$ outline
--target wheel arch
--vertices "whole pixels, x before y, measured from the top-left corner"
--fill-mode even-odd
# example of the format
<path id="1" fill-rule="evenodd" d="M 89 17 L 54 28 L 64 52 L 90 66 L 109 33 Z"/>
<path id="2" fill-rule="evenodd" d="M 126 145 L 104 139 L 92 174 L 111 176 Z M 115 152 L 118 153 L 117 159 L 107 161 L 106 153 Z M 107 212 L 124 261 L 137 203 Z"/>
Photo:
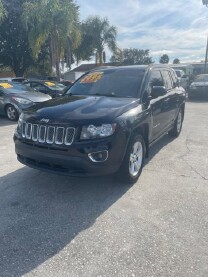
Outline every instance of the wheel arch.
<path id="1" fill-rule="evenodd" d="M 145 144 L 145 157 L 148 157 L 149 153 L 149 125 L 146 123 L 143 124 L 133 129 L 131 134 L 130 137 L 130 138 L 134 135 L 139 134 L 143 137 Z"/>

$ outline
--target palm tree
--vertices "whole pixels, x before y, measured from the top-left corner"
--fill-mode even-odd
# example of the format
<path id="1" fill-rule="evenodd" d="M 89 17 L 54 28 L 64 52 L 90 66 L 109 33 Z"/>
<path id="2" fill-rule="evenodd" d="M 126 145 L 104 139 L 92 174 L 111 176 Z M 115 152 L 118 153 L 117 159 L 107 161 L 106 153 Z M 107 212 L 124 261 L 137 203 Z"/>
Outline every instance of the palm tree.
<path id="1" fill-rule="evenodd" d="M 103 61 L 103 59 L 104 47 L 107 46 L 108 47 L 110 51 L 114 53 L 117 49 L 116 43 L 117 31 L 116 27 L 112 25 L 112 27 L 110 24 L 107 18 L 102 19 L 97 16 L 93 16 L 95 17 L 89 17 L 84 23 L 84 29 L 86 34 L 90 37 L 91 37 L 91 42 L 96 54 L 96 63 L 98 63 L 102 65 Z"/>
<path id="2" fill-rule="evenodd" d="M 41 48 L 44 44 L 48 42 L 50 51 L 51 66 L 56 68 L 56 73 L 57 77 L 60 77 L 60 61 L 64 58 L 65 54 L 70 54 L 70 48 L 75 48 L 78 44 L 79 46 L 80 36 L 78 20 L 78 6 L 74 5 L 73 0 L 39 0 L 32 2 L 26 2 L 24 6 L 24 10 L 23 19 L 25 22 L 29 31 L 29 40 L 34 57 L 37 56 Z"/>

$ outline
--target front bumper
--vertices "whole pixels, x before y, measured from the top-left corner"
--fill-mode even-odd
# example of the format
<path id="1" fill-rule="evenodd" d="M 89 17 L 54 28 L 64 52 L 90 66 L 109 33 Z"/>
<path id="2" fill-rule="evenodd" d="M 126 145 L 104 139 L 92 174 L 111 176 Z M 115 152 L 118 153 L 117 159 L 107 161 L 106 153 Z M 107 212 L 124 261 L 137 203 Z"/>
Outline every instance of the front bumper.
<path id="1" fill-rule="evenodd" d="M 25 141 L 16 133 L 14 134 L 15 149 L 17 158 L 21 163 L 30 167 L 49 172 L 73 176 L 94 176 L 111 174 L 115 172 L 119 169 L 125 153 L 127 141 L 125 133 L 118 133 L 108 138 L 101 140 L 75 143 L 67 147 L 53 147 L 43 146 Z M 89 157 L 90 153 L 98 152 L 107 151 L 108 155 L 106 160 L 102 162 L 93 162 Z"/>

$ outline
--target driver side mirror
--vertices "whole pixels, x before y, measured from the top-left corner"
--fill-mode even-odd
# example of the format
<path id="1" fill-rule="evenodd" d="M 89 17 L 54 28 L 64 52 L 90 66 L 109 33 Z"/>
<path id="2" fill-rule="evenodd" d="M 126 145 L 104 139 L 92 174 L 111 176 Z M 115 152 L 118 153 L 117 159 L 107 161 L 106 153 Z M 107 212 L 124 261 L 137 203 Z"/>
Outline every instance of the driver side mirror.
<path id="1" fill-rule="evenodd" d="M 155 98 L 165 95 L 166 93 L 167 92 L 165 87 L 163 86 L 153 86 L 151 92 L 152 99 L 153 98 Z"/>

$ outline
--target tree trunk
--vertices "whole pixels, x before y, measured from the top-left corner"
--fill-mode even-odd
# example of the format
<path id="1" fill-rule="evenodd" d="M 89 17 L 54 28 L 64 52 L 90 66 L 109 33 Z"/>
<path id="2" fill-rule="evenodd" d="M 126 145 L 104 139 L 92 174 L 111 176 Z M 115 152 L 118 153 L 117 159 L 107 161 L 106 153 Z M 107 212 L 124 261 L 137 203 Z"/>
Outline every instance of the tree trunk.
<path id="1" fill-rule="evenodd" d="M 56 65 L 55 63 L 56 71 L 56 75 L 59 81 L 60 81 L 60 65 L 58 60 L 56 60 Z"/>
<path id="2" fill-rule="evenodd" d="M 14 72 L 16 77 L 23 77 L 24 74 L 26 69 L 21 68 L 17 66 L 16 65 L 13 69 Z"/>
<path id="3" fill-rule="evenodd" d="M 103 65 L 103 52 L 101 51 L 99 51 L 99 65 Z"/>

